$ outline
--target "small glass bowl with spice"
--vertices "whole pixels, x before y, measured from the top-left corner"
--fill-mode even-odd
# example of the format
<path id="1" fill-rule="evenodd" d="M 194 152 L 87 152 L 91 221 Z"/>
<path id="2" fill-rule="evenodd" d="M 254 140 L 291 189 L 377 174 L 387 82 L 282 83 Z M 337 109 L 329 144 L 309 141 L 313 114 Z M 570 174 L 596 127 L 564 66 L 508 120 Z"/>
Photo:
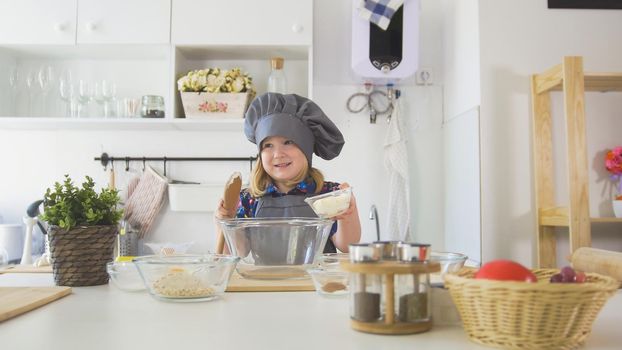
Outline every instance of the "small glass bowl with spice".
<path id="1" fill-rule="evenodd" d="M 317 292 L 321 295 L 327 297 L 336 297 L 345 296 L 349 294 L 348 283 L 348 273 L 341 268 L 340 262 L 349 260 L 349 254 L 341 253 L 329 253 L 327 254 L 322 254 L 316 258 L 316 263 L 307 270 L 312 279 Z"/>

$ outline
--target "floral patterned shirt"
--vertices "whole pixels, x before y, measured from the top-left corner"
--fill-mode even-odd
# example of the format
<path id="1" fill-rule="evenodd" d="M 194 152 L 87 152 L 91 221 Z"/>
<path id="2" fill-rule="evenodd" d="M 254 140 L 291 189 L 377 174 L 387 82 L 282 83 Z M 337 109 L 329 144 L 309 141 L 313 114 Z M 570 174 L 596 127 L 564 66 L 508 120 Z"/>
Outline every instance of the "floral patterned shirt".
<path id="1" fill-rule="evenodd" d="M 276 186 L 272 183 L 267 186 L 265 196 L 281 197 L 288 195 L 303 195 L 309 193 L 314 193 L 316 189 L 316 184 L 312 179 L 308 179 L 297 184 L 295 188 L 286 193 L 279 192 Z M 248 191 L 248 189 L 243 189 L 240 193 L 240 200 L 237 207 L 236 216 L 238 218 L 254 218 L 255 216 L 258 202 L 258 198 L 253 197 Z M 324 181 L 323 187 L 317 195 L 339 190 L 339 183 L 334 182 Z M 337 230 L 337 223 L 336 221 L 331 229 L 331 237 Z"/>

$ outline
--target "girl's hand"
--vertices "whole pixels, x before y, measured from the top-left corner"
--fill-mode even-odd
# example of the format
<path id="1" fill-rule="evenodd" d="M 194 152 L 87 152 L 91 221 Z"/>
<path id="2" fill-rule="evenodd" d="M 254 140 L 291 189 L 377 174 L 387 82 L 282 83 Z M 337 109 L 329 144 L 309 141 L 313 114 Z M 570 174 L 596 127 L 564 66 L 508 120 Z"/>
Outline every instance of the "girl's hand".
<path id="1" fill-rule="evenodd" d="M 347 210 L 344 212 L 336 216 L 332 217 L 332 219 L 337 220 L 342 220 L 352 216 L 353 213 L 357 212 L 357 209 L 356 202 L 354 194 L 351 194 L 350 204 Z M 339 185 L 339 189 L 345 189 L 350 187 L 349 183 L 344 182 Z"/>
<path id="2" fill-rule="evenodd" d="M 221 198 L 217 209 L 214 213 L 214 217 L 218 219 L 222 219 L 231 218 L 235 217 L 235 208 L 227 209 L 224 206 L 224 200 L 225 199 Z"/>

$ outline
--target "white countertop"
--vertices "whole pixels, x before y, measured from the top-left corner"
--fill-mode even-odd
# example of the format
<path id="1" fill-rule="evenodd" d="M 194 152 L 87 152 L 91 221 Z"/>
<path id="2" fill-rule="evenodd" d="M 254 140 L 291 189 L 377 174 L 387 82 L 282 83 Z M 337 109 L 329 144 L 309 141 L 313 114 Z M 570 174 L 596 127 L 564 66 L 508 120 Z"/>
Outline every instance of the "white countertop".
<path id="1" fill-rule="evenodd" d="M 110 285 L 73 288 L 73 294 L 16 317 L 0 323 L 0 349 L 34 349 L 43 350 L 66 349 L 209 349 L 290 349 L 295 350 L 314 349 L 397 349 L 491 349 L 470 342 L 461 327 L 435 327 L 429 332 L 414 335 L 396 336 L 375 335 L 356 332 L 349 327 L 348 298 L 330 299 L 321 297 L 314 292 L 254 293 L 228 293 L 220 300 L 197 303 L 169 303 L 155 300 L 145 292 L 131 293 L 121 291 Z M 584 349 L 620 349 L 622 338 L 619 326 L 622 321 L 622 292 L 618 292 L 606 305 L 594 323 L 592 334 Z M 53 282 L 51 274 L 11 274 L 0 274 L 0 286 L 52 286 Z"/>

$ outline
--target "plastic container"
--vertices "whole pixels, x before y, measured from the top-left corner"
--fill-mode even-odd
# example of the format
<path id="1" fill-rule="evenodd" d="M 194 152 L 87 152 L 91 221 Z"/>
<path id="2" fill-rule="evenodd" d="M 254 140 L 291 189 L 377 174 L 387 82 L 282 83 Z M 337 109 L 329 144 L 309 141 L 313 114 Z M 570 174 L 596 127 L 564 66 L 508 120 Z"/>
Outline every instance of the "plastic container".
<path id="1" fill-rule="evenodd" d="M 165 301 L 180 302 L 186 302 L 209 301 L 220 297 L 224 294 L 231 275 L 240 257 L 212 254 L 205 255 L 148 256 L 135 258 L 134 261 L 143 280 L 145 286 L 154 298 Z"/>
<path id="2" fill-rule="evenodd" d="M 349 207 L 353 188 L 349 187 L 348 188 L 331 192 L 324 194 L 307 198 L 304 201 L 309 204 L 315 213 L 321 218 L 331 218 L 345 212 Z"/>

